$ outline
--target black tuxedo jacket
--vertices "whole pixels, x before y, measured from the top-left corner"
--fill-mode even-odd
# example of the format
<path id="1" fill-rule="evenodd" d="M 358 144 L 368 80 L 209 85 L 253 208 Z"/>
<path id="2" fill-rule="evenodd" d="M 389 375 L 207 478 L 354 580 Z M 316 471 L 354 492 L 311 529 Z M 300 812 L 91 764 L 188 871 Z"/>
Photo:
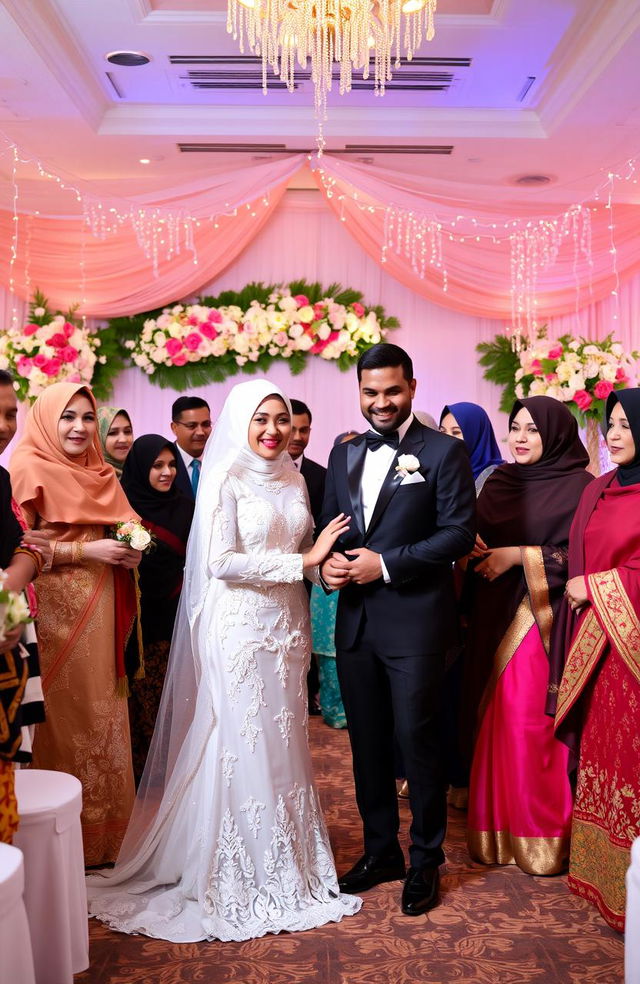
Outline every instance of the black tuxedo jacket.
<path id="1" fill-rule="evenodd" d="M 382 486 L 369 524 L 365 530 L 361 497 L 361 480 L 367 448 L 364 434 L 333 449 L 330 456 L 320 528 L 341 512 L 352 516 L 349 531 L 337 541 L 334 549 L 347 553 L 352 548 L 365 546 L 382 555 L 391 581 L 387 583 L 381 578 L 366 585 L 350 584 L 340 590 L 336 628 L 336 649 L 353 649 L 363 617 L 368 621 L 382 649 L 393 655 L 417 655 L 444 650 L 456 641 L 458 623 L 452 573 L 452 562 L 470 552 L 475 542 L 475 488 L 467 451 L 463 442 L 424 426 L 415 417 L 396 453 L 417 456 L 424 482 L 402 485 L 395 456 Z"/>
<path id="2" fill-rule="evenodd" d="M 316 530 L 316 533 L 320 531 L 319 522 L 323 503 L 327 470 L 326 468 L 312 460 L 304 456 L 301 464 L 300 471 L 305 480 L 309 496 L 311 510 L 313 517 Z"/>
<path id="3" fill-rule="evenodd" d="M 194 495 L 189 472 L 185 464 L 176 441 L 174 443 L 176 450 L 176 462 L 177 468 L 175 482 L 180 491 L 194 501 Z"/>

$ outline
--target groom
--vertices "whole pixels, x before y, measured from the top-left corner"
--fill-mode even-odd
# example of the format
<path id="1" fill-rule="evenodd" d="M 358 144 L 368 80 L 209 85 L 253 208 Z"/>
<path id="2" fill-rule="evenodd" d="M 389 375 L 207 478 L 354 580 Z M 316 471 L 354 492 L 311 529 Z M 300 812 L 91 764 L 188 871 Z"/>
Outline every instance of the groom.
<path id="1" fill-rule="evenodd" d="M 320 529 L 341 511 L 352 517 L 350 529 L 336 544 L 337 549 L 321 566 L 326 587 L 340 590 L 336 628 L 337 667 L 351 741 L 357 802 L 364 826 L 364 855 L 339 881 L 342 892 L 359 893 L 380 883 L 405 877 L 405 860 L 398 841 L 399 819 L 394 770 L 393 741 L 395 733 L 403 756 L 412 812 L 410 864 L 402 895 L 402 912 L 416 916 L 436 906 L 439 899 L 439 865 L 445 860 L 442 848 L 446 825 L 446 799 L 439 725 L 445 652 L 455 640 L 457 619 L 451 564 L 473 548 L 475 531 L 475 489 L 465 444 L 422 425 L 411 413 L 416 384 L 410 356 L 396 345 L 381 342 L 364 353 L 357 366 L 361 410 L 372 429 L 331 451 Z"/>

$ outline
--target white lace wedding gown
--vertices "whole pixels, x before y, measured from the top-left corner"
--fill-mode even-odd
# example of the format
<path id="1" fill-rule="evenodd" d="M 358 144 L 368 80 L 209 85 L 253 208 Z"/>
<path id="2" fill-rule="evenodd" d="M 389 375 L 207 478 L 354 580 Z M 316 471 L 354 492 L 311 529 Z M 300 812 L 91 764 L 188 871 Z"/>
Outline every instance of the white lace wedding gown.
<path id="1" fill-rule="evenodd" d="M 103 882 L 89 878 L 90 912 L 115 929 L 184 943 L 206 939 L 244 940 L 272 933 L 310 929 L 359 911 L 361 899 L 340 894 L 333 859 L 313 779 L 307 739 L 307 673 L 310 649 L 307 596 L 302 580 L 302 551 L 310 547 L 312 527 L 302 478 L 295 470 L 276 480 L 234 465 L 224 480 L 213 519 L 209 568 L 215 590 L 207 591 L 193 644 L 198 646 L 202 668 L 193 723 L 149 835 L 133 861 L 127 862 Z"/>

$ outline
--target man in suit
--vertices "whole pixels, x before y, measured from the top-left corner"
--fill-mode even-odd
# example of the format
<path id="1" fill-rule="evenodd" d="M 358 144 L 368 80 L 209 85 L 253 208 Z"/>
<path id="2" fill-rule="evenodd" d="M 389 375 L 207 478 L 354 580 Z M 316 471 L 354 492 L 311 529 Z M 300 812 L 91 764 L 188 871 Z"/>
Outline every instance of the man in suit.
<path id="1" fill-rule="evenodd" d="M 325 482 L 327 469 L 309 458 L 304 453 L 309 442 L 311 431 L 312 415 L 308 406 L 300 400 L 291 399 L 292 415 L 292 426 L 288 449 L 295 466 L 304 477 L 309 496 L 312 515 L 317 531 L 324 496 Z"/>
<path id="2" fill-rule="evenodd" d="M 395 734 L 404 759 L 412 816 L 409 871 L 402 892 L 402 912 L 416 916 L 435 906 L 439 899 L 439 865 L 445 860 L 442 848 L 446 825 L 446 793 L 441 750 L 440 713 L 445 652 L 455 640 L 457 620 L 451 564 L 473 548 L 475 533 L 475 489 L 465 444 L 424 426 L 411 413 L 416 384 L 410 357 L 396 345 L 381 343 L 364 352 L 358 364 L 361 411 L 372 427 L 367 433 L 334 448 L 330 456 L 320 528 L 341 511 L 352 517 L 350 528 L 321 567 L 326 587 L 340 590 L 336 628 L 337 667 L 351 741 L 357 802 L 363 823 L 364 855 L 340 880 L 341 891 L 359 893 L 381 882 L 405 877 L 405 860 L 398 841 L 399 819 L 394 770 L 393 740 Z"/>
<path id="3" fill-rule="evenodd" d="M 199 397 L 191 396 L 182 396 L 173 403 L 171 429 L 176 437 L 177 457 L 176 486 L 186 495 L 195 500 L 200 473 L 202 455 L 212 428 L 210 409 L 206 401 Z"/>

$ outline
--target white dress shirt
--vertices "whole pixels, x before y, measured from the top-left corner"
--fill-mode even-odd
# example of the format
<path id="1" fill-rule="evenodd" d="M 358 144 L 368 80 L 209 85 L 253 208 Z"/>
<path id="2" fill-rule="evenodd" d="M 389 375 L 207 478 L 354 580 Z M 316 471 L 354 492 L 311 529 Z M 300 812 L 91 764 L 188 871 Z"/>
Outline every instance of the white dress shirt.
<path id="1" fill-rule="evenodd" d="M 394 460 L 398 454 L 398 449 L 384 444 L 375 450 L 367 449 L 361 480 L 361 496 L 365 529 L 370 523 L 383 482 Z M 402 441 L 413 420 L 412 413 L 397 430 L 400 443 Z M 387 584 L 390 580 L 384 561 L 381 555 L 382 574 L 384 579 Z M 378 433 L 371 427 L 371 433 Z"/>

